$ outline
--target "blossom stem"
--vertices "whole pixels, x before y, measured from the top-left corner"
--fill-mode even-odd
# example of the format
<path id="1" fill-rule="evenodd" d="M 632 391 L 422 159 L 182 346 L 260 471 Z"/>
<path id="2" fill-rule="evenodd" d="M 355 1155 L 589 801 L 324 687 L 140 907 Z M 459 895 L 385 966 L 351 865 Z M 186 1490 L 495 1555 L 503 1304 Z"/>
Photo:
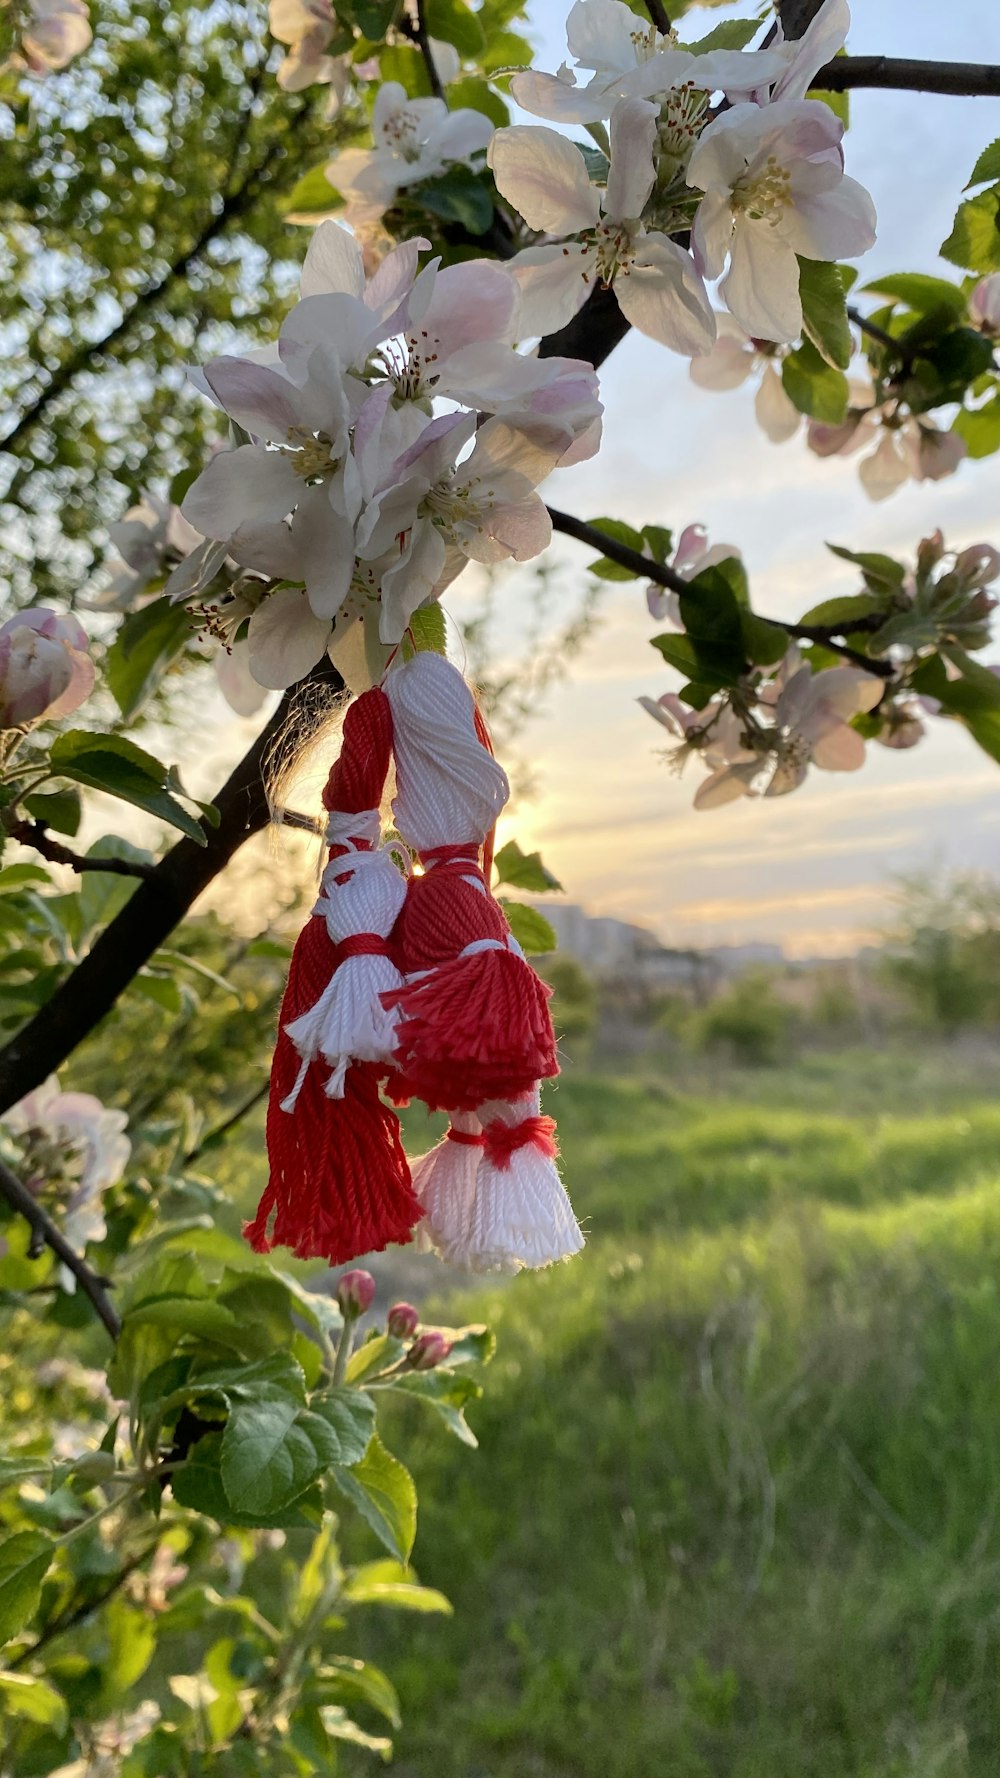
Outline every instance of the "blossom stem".
<path id="1" fill-rule="evenodd" d="M 434 59 L 425 17 L 425 0 L 416 0 L 415 36 L 422 55 L 433 95 L 440 100 L 445 100 L 445 92 Z"/>
<path id="2" fill-rule="evenodd" d="M 354 1333 L 358 1317 L 354 1315 L 345 1314 L 340 1336 L 336 1350 L 334 1366 L 331 1382 L 334 1387 L 342 1385 L 354 1343 Z"/>
<path id="3" fill-rule="evenodd" d="M 940 61 L 880 56 L 842 56 L 822 67 L 812 83 L 812 89 L 820 91 L 844 91 L 857 88 L 878 88 L 932 92 L 956 96 L 1000 96 L 1000 65 Z"/>
<path id="4" fill-rule="evenodd" d="M 31 847 L 48 861 L 69 866 L 77 873 L 94 871 L 138 878 L 150 878 L 156 867 L 151 863 L 114 858 L 92 858 L 81 855 L 64 846 L 50 835 L 45 821 L 26 819 L 17 823 L 10 831 L 10 837 L 22 844 Z"/>
<path id="5" fill-rule="evenodd" d="M 109 1281 L 99 1277 L 69 1243 L 30 1191 L 4 1163 L 0 1160 L 0 1194 L 29 1224 L 36 1239 L 49 1248 L 74 1276 L 113 1340 L 117 1340 L 121 1331 L 121 1321 L 104 1288 Z"/>
<path id="6" fill-rule="evenodd" d="M 667 565 L 658 563 L 608 536 L 597 528 L 549 506 L 549 513 L 554 529 L 594 548 L 602 555 L 656 584 L 679 594 L 690 595 L 693 584 Z M 876 676 L 889 680 L 896 671 L 890 663 L 868 656 L 835 639 L 843 632 L 830 625 L 796 625 L 781 619 L 764 617 L 764 621 L 771 623 L 793 637 L 818 643 Z M 880 628 L 887 614 L 872 614 L 863 620 L 851 622 L 854 631 Z"/>

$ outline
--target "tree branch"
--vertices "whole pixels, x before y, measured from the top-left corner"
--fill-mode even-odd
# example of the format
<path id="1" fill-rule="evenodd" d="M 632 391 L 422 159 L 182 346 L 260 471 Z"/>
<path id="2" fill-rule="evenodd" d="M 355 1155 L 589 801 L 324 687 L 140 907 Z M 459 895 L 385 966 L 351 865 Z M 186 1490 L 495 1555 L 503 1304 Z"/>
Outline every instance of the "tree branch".
<path id="1" fill-rule="evenodd" d="M 184 1157 L 182 1163 L 185 1168 L 193 1165 L 206 1149 L 214 1146 L 268 1095 L 270 1081 L 266 1078 L 249 1097 L 245 1100 L 227 1117 L 208 1131 Z"/>
<path id="2" fill-rule="evenodd" d="M 877 56 L 845 56 L 836 58 L 821 68 L 812 83 L 812 90 L 838 92 L 861 88 L 876 88 L 930 92 L 958 96 L 1000 96 L 1000 65 L 951 62 Z"/>
<path id="3" fill-rule="evenodd" d="M 416 15 L 414 29 L 414 35 L 422 55 L 433 95 L 439 99 L 445 100 L 445 92 L 434 59 L 426 23 L 425 8 L 425 0 L 416 0 Z"/>
<path id="4" fill-rule="evenodd" d="M 154 864 L 117 858 L 92 858 L 81 855 L 62 845 L 51 836 L 44 821 L 23 819 L 10 830 L 10 838 L 32 848 L 48 861 L 69 866 L 78 873 L 97 871 L 136 878 L 150 878 L 155 870 Z"/>
<path id="5" fill-rule="evenodd" d="M 117 1339 L 121 1331 L 121 1322 L 103 1287 L 107 1281 L 100 1278 L 68 1242 L 31 1192 L 4 1163 L 0 1160 L 0 1195 L 29 1223 L 39 1252 L 46 1245 L 71 1272 L 90 1301 L 113 1341 Z"/>
<path id="6" fill-rule="evenodd" d="M 554 529 L 592 547 L 600 554 L 618 563 L 635 574 L 676 593 L 690 595 L 693 585 L 669 566 L 660 564 L 608 536 L 597 528 L 557 509 L 548 507 Z M 891 664 L 872 658 L 835 639 L 845 631 L 833 625 L 798 625 L 757 613 L 765 621 L 783 629 L 789 636 L 819 643 L 876 676 L 888 679 L 895 674 Z M 880 627 L 884 619 L 876 614 L 852 623 L 851 631 L 870 630 Z"/>
<path id="7" fill-rule="evenodd" d="M 612 288 L 596 284 L 576 316 L 560 330 L 542 339 L 538 349 L 539 358 L 562 356 L 581 359 L 598 369 L 631 328 L 621 311 Z"/>
<path id="8" fill-rule="evenodd" d="M 281 739 L 296 699 L 293 687 L 214 799 L 221 820 L 202 846 L 185 837 L 160 860 L 123 909 L 102 932 L 92 949 L 21 1031 L 0 1052 L 0 1113 L 44 1081 L 101 1021 L 136 974 L 186 914 L 200 893 L 223 869 L 244 842 L 265 827 L 270 817 L 263 773 Z M 343 682 L 330 663 L 324 660 L 302 684 L 334 692 L 343 689 Z"/>
<path id="9" fill-rule="evenodd" d="M 672 27 L 670 18 L 663 4 L 663 0 L 646 0 L 646 8 L 653 24 L 657 31 L 665 36 L 669 35 Z"/>

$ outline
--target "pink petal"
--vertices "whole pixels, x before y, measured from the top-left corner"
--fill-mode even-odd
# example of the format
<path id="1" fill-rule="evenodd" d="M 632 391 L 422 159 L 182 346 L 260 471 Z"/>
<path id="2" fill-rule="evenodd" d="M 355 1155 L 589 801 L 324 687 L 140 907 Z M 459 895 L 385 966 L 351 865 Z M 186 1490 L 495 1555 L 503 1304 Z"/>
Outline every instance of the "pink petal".
<path id="1" fill-rule="evenodd" d="M 599 193 L 591 184 L 583 156 L 576 147 L 554 131 L 540 126 L 515 126 L 496 130 L 487 155 L 498 189 L 531 227 L 555 235 L 573 234 L 596 226 L 600 216 Z"/>

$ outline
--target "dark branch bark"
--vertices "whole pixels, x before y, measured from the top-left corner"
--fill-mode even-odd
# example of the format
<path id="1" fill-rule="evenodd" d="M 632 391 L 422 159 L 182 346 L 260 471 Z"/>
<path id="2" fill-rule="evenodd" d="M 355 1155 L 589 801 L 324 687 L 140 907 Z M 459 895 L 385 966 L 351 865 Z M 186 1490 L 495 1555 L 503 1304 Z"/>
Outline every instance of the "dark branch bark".
<path id="1" fill-rule="evenodd" d="M 623 316 L 612 288 L 595 285 L 589 297 L 574 318 L 559 331 L 544 338 L 539 345 L 539 357 L 563 356 L 581 359 L 596 368 L 600 366 L 630 330 L 630 324 Z"/>
<path id="2" fill-rule="evenodd" d="M 690 595 L 693 585 L 669 566 L 660 564 L 608 536 L 597 528 L 557 509 L 548 507 L 554 529 L 587 545 L 641 577 L 676 593 Z M 844 631 L 833 625 L 795 625 L 778 618 L 764 618 L 793 637 L 819 643 L 875 675 L 887 679 L 895 674 L 891 664 L 867 656 L 836 639 Z M 884 619 L 877 615 L 851 624 L 851 632 L 879 628 Z"/>
<path id="3" fill-rule="evenodd" d="M 31 1192 L 4 1163 L 0 1160 L 0 1193 L 12 1208 L 25 1218 L 32 1230 L 39 1254 L 46 1245 L 71 1272 L 88 1298 L 112 1339 L 117 1340 L 121 1330 L 121 1322 L 104 1289 L 104 1283 L 68 1242 Z"/>
<path id="4" fill-rule="evenodd" d="M 646 0 L 646 7 L 651 20 L 657 31 L 664 35 L 668 35 L 671 30 L 671 21 L 662 0 Z"/>
<path id="5" fill-rule="evenodd" d="M 287 693 L 275 713 L 214 799 L 220 818 L 219 827 L 208 830 L 208 843 L 203 847 L 185 837 L 168 852 L 98 939 L 93 948 L 51 998 L 0 1053 L 0 1111 L 4 1111 L 47 1078 L 108 1013 L 131 980 L 183 918 L 204 888 L 220 873 L 243 843 L 266 826 L 269 816 L 263 773 L 286 726 L 295 693 Z M 329 663 L 321 663 L 305 684 L 327 687 L 331 693 L 342 689 L 342 680 Z"/>
<path id="6" fill-rule="evenodd" d="M 1000 96 L 1000 65 L 948 62 L 879 56 L 846 56 L 836 58 L 821 69 L 812 83 L 812 90 L 838 92 L 861 88 L 875 88 L 932 92 L 957 96 Z"/>
<path id="7" fill-rule="evenodd" d="M 26 819 L 17 823 L 10 831 L 10 837 L 20 843 L 31 847 L 50 862 L 67 865 L 78 873 L 96 871 L 138 878 L 150 878 L 156 868 L 152 864 L 113 858 L 90 858 L 79 854 L 64 846 L 51 836 L 44 821 Z"/>
<path id="8" fill-rule="evenodd" d="M 433 94 L 438 98 L 444 100 L 445 94 L 434 60 L 426 23 L 425 10 L 425 0 L 416 0 L 416 14 L 414 34 L 421 52 Z"/>

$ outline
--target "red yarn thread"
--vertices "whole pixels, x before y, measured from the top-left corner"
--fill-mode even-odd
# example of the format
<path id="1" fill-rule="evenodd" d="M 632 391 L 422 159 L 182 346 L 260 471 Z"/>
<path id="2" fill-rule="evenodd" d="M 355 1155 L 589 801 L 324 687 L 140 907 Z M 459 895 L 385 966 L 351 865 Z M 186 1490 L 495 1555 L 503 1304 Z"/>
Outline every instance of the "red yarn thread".
<path id="1" fill-rule="evenodd" d="M 386 944 L 374 934 L 355 935 L 334 947 L 322 917 L 313 915 L 295 944 L 281 1010 L 270 1087 L 267 1126 L 270 1178 L 254 1219 L 245 1225 L 244 1234 L 256 1252 L 286 1244 L 299 1258 L 326 1257 L 334 1266 L 394 1242 L 407 1243 L 423 1211 L 412 1190 L 397 1117 L 379 1098 L 377 1065 L 355 1064 L 348 1070 L 343 1098 L 329 1098 L 323 1088 L 331 1070 L 321 1058 L 309 1063 L 293 1111 L 281 1109 L 298 1078 L 302 1063 L 285 1027 L 316 1004 L 338 964 L 351 955 L 382 953 Z M 389 702 L 377 687 L 359 697 L 345 715 L 342 750 L 331 769 L 321 800 L 330 813 L 359 814 L 379 806 L 391 755 L 392 726 Z M 348 855 L 350 847 L 331 847 L 330 859 Z M 354 835 L 359 849 L 370 850 L 367 839 Z"/>
<path id="2" fill-rule="evenodd" d="M 509 1168 L 514 1153 L 523 1147 L 532 1146 L 549 1158 L 557 1158 L 556 1121 L 544 1114 L 529 1117 L 514 1125 L 509 1125 L 501 1119 L 495 1119 L 485 1125 L 481 1137 L 487 1160 L 496 1167 L 505 1170 Z"/>
<path id="3" fill-rule="evenodd" d="M 459 1145 L 480 1147 L 484 1147 L 484 1137 L 482 1133 L 465 1132 L 457 1129 L 453 1126 L 449 1126 L 446 1135 L 447 1139 Z"/>

